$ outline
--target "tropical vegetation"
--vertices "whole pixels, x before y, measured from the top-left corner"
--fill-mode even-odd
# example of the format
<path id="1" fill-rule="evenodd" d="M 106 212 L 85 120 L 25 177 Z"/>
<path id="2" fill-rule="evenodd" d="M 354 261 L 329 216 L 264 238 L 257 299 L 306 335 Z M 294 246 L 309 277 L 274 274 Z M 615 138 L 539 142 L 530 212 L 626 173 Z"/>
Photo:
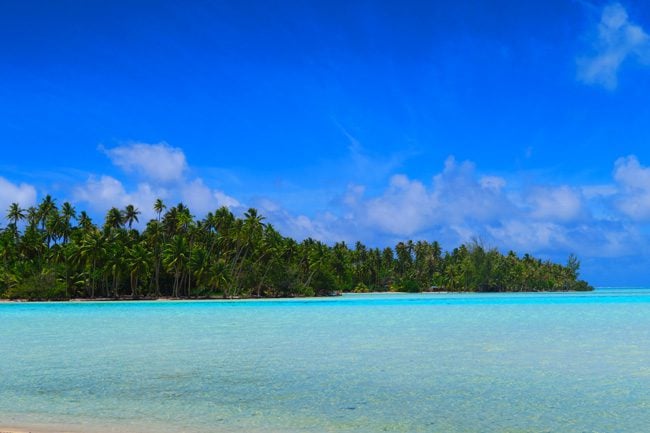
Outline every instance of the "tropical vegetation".
<path id="1" fill-rule="evenodd" d="M 344 292 L 394 291 L 547 291 L 592 290 L 587 283 L 578 279 L 579 262 L 572 254 L 565 265 L 540 260 L 526 254 L 521 257 L 511 251 L 505 255 L 476 241 L 444 252 L 439 243 L 422 240 L 399 242 L 394 247 L 370 248 L 358 241 L 352 248 L 342 241 L 332 245 L 310 238 L 300 241 L 282 235 L 253 208 L 238 218 L 225 206 L 197 220 L 183 203 L 169 207 L 160 199 L 153 204 L 156 217 L 147 222 L 142 230 L 137 229 L 141 212 L 132 205 L 109 209 L 102 225 L 95 224 L 86 211 L 78 212 L 68 201 L 60 205 L 48 194 L 37 206 L 24 209 L 14 202 L 6 212 L 6 227 L 0 228 L 0 297 L 14 299 L 116 298 L 127 299 L 164 297 L 183 298 L 208 297 L 280 297 L 329 295 Z"/>

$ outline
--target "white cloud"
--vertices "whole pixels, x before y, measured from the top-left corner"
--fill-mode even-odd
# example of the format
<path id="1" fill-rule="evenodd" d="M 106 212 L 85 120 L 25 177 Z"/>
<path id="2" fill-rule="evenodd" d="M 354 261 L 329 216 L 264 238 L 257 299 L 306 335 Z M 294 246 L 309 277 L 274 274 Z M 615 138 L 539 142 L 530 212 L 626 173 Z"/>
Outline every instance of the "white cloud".
<path id="1" fill-rule="evenodd" d="M 242 206 L 238 200 L 230 196 L 219 190 L 212 190 L 206 185 L 202 179 L 198 178 L 181 186 L 181 198 L 190 208 L 194 212 L 199 216 L 215 210 L 223 206 L 230 208 L 238 208 Z"/>
<path id="2" fill-rule="evenodd" d="M 506 185 L 506 181 L 502 177 L 494 176 L 484 176 L 480 178 L 479 183 L 482 188 L 496 192 L 501 191 Z"/>
<path id="3" fill-rule="evenodd" d="M 88 202 L 94 210 L 103 211 L 113 206 L 121 207 L 132 203 L 141 209 L 143 218 L 149 219 L 155 215 L 151 207 L 157 198 L 173 201 L 183 201 L 198 218 L 223 206 L 234 208 L 242 207 L 240 201 L 221 190 L 211 189 L 200 177 L 190 180 L 185 176 L 188 166 L 182 149 L 172 147 L 163 142 L 158 144 L 134 143 L 110 149 L 102 149 L 115 165 L 121 168 L 127 173 L 135 173 L 145 180 L 137 185 L 136 191 L 128 191 L 121 181 L 110 176 L 91 176 L 86 183 L 74 189 L 75 200 Z"/>
<path id="4" fill-rule="evenodd" d="M 157 198 L 166 198 L 167 192 L 163 189 L 154 190 L 152 186 L 147 183 L 140 183 L 135 190 L 131 192 L 127 192 L 123 184 L 118 180 L 110 176 L 102 176 L 98 178 L 93 176 L 89 178 L 85 184 L 76 187 L 73 192 L 74 201 L 84 202 L 88 203 L 92 209 L 98 212 L 105 212 L 112 207 L 124 208 L 127 204 L 133 204 L 141 213 L 139 218 L 142 223 L 147 220 L 154 217 L 153 204 Z"/>
<path id="5" fill-rule="evenodd" d="M 36 200 L 36 189 L 31 185 L 25 183 L 15 184 L 11 182 L 3 177 L 0 177 L 0 213 L 1 211 L 0 217 L 4 217 L 9 207 L 12 203 L 18 203 L 23 208 L 29 207 L 35 204 Z"/>
<path id="6" fill-rule="evenodd" d="M 282 207 L 277 203 L 270 199 L 265 197 L 256 199 L 255 205 L 261 210 L 269 213 L 281 211 Z"/>
<path id="7" fill-rule="evenodd" d="M 446 161 L 442 172 L 433 177 L 433 183 L 428 187 L 420 181 L 410 179 L 405 175 L 396 175 L 391 178 L 389 186 L 382 195 L 359 203 L 357 207 L 357 214 L 364 215 L 367 222 L 388 233 L 403 236 L 409 236 L 443 224 L 448 226 L 458 233 L 466 232 L 464 225 L 468 220 L 488 221 L 503 213 L 508 211 L 509 205 L 503 191 L 506 183 L 503 178 L 496 176 L 485 176 L 478 178 L 473 164 L 466 161 L 458 164 L 451 156 Z"/>
<path id="8" fill-rule="evenodd" d="M 213 191 L 213 196 L 216 198 L 218 207 L 222 207 L 224 206 L 230 208 L 235 208 L 242 207 L 241 203 L 235 198 L 230 196 L 219 190 Z"/>
<path id="9" fill-rule="evenodd" d="M 620 257 L 639 250 L 648 237 L 644 233 L 644 224 L 650 221 L 650 167 L 643 166 L 635 156 L 628 156 L 615 161 L 611 184 L 552 186 L 544 185 L 528 188 L 490 173 L 480 173 L 471 161 L 458 162 L 452 156 L 444 162 L 444 167 L 427 182 L 401 174 L 394 174 L 378 193 L 376 184 L 363 185 L 351 183 L 339 194 L 324 198 L 324 203 L 338 206 L 336 215 L 326 208 L 312 214 L 305 214 L 298 208 L 292 212 L 282 204 L 263 197 L 251 199 L 262 215 L 285 235 L 300 239 L 310 237 L 328 242 L 345 241 L 351 244 L 358 240 L 374 246 L 394 245 L 397 241 L 409 238 L 416 239 L 438 240 L 446 247 L 452 247 L 477 237 L 490 246 L 537 254 L 566 254 L 573 252 L 589 257 Z M 174 182 L 166 182 L 157 175 L 147 174 L 148 179 L 132 186 L 112 176 L 93 176 L 73 190 L 73 201 L 88 203 L 90 208 L 99 214 L 114 206 L 121 208 L 132 203 L 142 211 L 140 227 L 155 215 L 152 207 L 156 198 L 161 198 L 170 206 L 181 199 L 198 218 L 225 205 L 239 213 L 245 208 L 240 199 L 210 185 L 200 178 L 188 179 L 184 174 L 186 164 L 183 157 Z M 8 206 L 11 201 L 18 201 L 25 206 L 36 202 L 36 190 L 30 185 L 17 185 L 0 177 L 0 205 Z M 116 164 L 144 171 L 143 166 L 131 159 L 131 165 L 120 159 L 130 152 L 150 145 L 132 145 L 123 148 L 119 157 L 111 156 Z"/>
<path id="10" fill-rule="evenodd" d="M 398 168 L 410 152 L 404 149 L 400 153 L 387 155 L 388 154 L 374 155 L 370 154 L 364 147 L 360 141 L 341 125 L 339 124 L 342 134 L 349 140 L 348 149 L 348 153 L 344 159 L 336 161 L 333 169 L 340 174 L 344 174 L 346 178 L 358 182 L 368 181 L 373 182 L 387 177 Z"/>
<path id="11" fill-rule="evenodd" d="M 592 185 L 577 184 L 554 186 L 542 184 L 533 187 L 490 173 L 479 172 L 472 162 L 448 158 L 441 169 L 433 173 L 429 181 L 410 177 L 405 174 L 395 174 L 382 184 L 367 179 L 350 184 L 322 198 L 325 207 L 307 215 L 301 207 L 291 210 L 282 203 L 263 197 L 247 198 L 282 234 L 299 240 L 310 237 L 327 242 L 345 241 L 352 246 L 357 239 L 372 246 L 387 246 L 406 239 L 438 240 L 447 249 L 475 238 L 481 238 L 486 245 L 562 260 L 570 251 L 593 260 L 627 257 L 633 252 L 650 258 L 647 231 L 650 221 L 650 166 L 644 166 L 634 155 L 615 160 L 611 180 Z M 105 151 L 113 162 L 127 172 L 137 171 L 143 175 L 139 183 L 130 183 L 111 176 L 92 176 L 72 191 L 72 201 L 86 203 L 99 222 L 110 206 L 122 208 L 133 203 L 141 212 L 139 228 L 156 215 L 151 207 L 157 198 L 162 198 L 169 207 L 182 200 L 198 218 L 225 205 L 239 215 L 249 205 L 200 178 L 191 178 L 185 173 L 188 169 L 183 152 L 165 145 L 134 144 Z M 13 200 L 25 207 L 36 203 L 36 191 L 32 185 L 14 183 L 0 176 L 0 205 L 6 209 Z M 171 169 L 159 171 L 147 161 L 165 160 L 158 165 L 171 164 Z M 289 201 L 300 206 L 304 202 L 294 197 Z"/>
<path id="12" fill-rule="evenodd" d="M 498 225 L 487 226 L 488 239 L 496 245 L 520 252 L 543 253 L 557 255 L 575 253 L 582 257 L 589 257 L 610 258 L 628 255 L 633 251 L 639 252 L 641 245 L 644 241 L 634 226 L 603 220 L 592 220 L 586 223 L 570 224 L 558 222 L 523 219 L 509 219 Z"/>
<path id="13" fill-rule="evenodd" d="M 618 158 L 615 162 L 614 179 L 626 188 L 626 189 L 640 191 L 650 190 L 650 168 L 643 167 L 636 156 L 630 154 L 630 156 Z"/>
<path id="14" fill-rule="evenodd" d="M 589 199 L 605 197 L 603 198 L 610 197 L 616 194 L 618 189 L 613 185 L 602 184 L 604 185 L 589 185 L 581 187 L 581 192 L 583 196 L 587 199 Z"/>
<path id="15" fill-rule="evenodd" d="M 109 208 L 113 206 L 121 206 L 126 198 L 126 192 L 121 182 L 110 176 L 101 176 L 100 178 L 90 177 L 87 181 L 85 185 L 77 187 L 74 192 L 75 199 L 81 201 L 87 202 L 92 206 L 100 209 Z"/>
<path id="16" fill-rule="evenodd" d="M 567 222 L 576 220 L 584 216 L 585 210 L 583 206 L 583 199 L 580 190 L 567 186 L 562 186 L 558 187 L 539 187 L 534 189 L 528 196 L 528 201 L 532 207 L 531 216 L 539 220 L 556 221 L 562 221 Z"/>
<path id="17" fill-rule="evenodd" d="M 341 239 L 338 234 L 333 233 L 322 219 L 313 219 L 303 215 L 294 216 L 287 213 L 283 218 L 282 228 L 284 232 L 297 239 L 304 239 L 310 237 L 314 239 L 327 242 L 336 239 L 337 241 Z"/>
<path id="18" fill-rule="evenodd" d="M 145 182 L 138 184 L 134 190 L 129 191 L 120 180 L 105 175 L 99 177 L 91 176 L 85 184 L 77 186 L 73 192 L 74 200 L 87 203 L 94 210 L 98 212 L 105 212 L 112 207 L 124 208 L 128 203 L 136 206 L 141 212 L 140 220 L 145 222 L 155 216 L 153 205 L 156 199 L 160 198 L 165 201 L 169 201 L 168 205 L 175 205 L 176 200 L 184 202 L 197 217 L 201 217 L 210 211 L 214 211 L 220 207 L 238 208 L 242 206 L 238 200 L 219 190 L 213 190 L 206 185 L 202 179 L 198 178 L 188 182 L 184 181 L 172 188 L 165 188 L 157 187 Z"/>
<path id="19" fill-rule="evenodd" d="M 487 223 L 495 220 L 502 215 L 511 215 L 514 211 L 505 194 L 506 180 L 498 176 L 477 176 L 473 163 L 467 162 L 458 163 L 451 157 L 446 160 L 442 172 L 433 177 L 431 184 L 427 185 L 402 174 L 392 176 L 386 189 L 379 195 L 364 199 L 365 187 L 361 185 L 350 185 L 342 201 L 345 206 L 344 217 L 335 222 L 329 221 L 327 226 L 338 228 L 335 232 L 344 233 L 373 233 L 381 237 L 402 238 L 426 234 L 444 232 L 444 237 L 467 240 L 476 234 L 475 226 L 477 222 Z M 354 236 L 344 236 L 348 239 Z"/>
<path id="20" fill-rule="evenodd" d="M 637 220 L 650 220 L 650 168 L 642 166 L 635 156 L 627 156 L 629 157 L 619 158 L 615 163 L 614 178 L 618 184 L 620 189 L 619 193 L 615 196 L 615 202 L 618 208 L 622 213 L 631 218 Z"/>
<path id="21" fill-rule="evenodd" d="M 491 175 L 479 175 L 471 162 L 458 162 L 449 157 L 442 171 L 434 176 L 431 183 L 427 184 L 402 174 L 391 177 L 384 191 L 367 197 L 367 188 L 361 185 L 350 185 L 342 201 L 344 208 L 338 216 L 325 213 L 311 217 L 292 214 L 276 203 L 268 201 L 268 206 L 260 205 L 260 211 L 287 234 L 301 239 L 308 236 L 332 242 L 340 240 L 350 241 L 361 240 L 377 245 L 389 245 L 405 238 L 438 240 L 449 247 L 479 237 L 488 245 L 524 252 L 550 254 L 575 252 L 590 257 L 615 257 L 627 254 L 641 239 L 635 225 L 622 224 L 615 202 L 629 195 L 622 186 L 650 189 L 650 170 L 640 166 L 635 158 L 627 158 L 617 161 L 616 184 L 584 185 L 538 186 L 534 188 L 510 187 L 504 178 Z"/>
<path id="22" fill-rule="evenodd" d="M 594 44 L 595 52 L 590 56 L 578 58 L 578 78 L 588 84 L 597 84 L 611 90 L 617 88 L 619 67 L 628 59 L 633 59 L 643 63 L 650 63 L 650 38 L 641 26 L 630 22 L 626 9 L 619 3 L 613 3 L 603 8 L 600 22 L 598 26 L 597 38 Z"/>
<path id="23" fill-rule="evenodd" d="M 396 175 L 391 178 L 389 186 L 382 196 L 371 199 L 362 204 L 365 209 L 367 223 L 375 226 L 382 231 L 400 235 L 410 235 L 422 229 L 431 217 L 431 212 L 435 207 L 435 200 L 420 181 L 411 181 L 404 175 Z"/>
<path id="24" fill-rule="evenodd" d="M 565 247 L 567 242 L 564 227 L 558 224 L 550 222 L 534 222 L 523 219 L 512 219 L 503 222 L 503 224 L 492 226 L 486 228 L 487 233 L 491 235 L 492 239 L 498 240 L 500 244 L 517 251 L 530 251 L 541 250 L 552 246 L 557 247 Z"/>
<path id="25" fill-rule="evenodd" d="M 172 147 L 163 142 L 157 144 L 135 143 L 104 150 L 114 164 L 121 168 L 128 173 L 135 173 L 143 177 L 153 181 L 168 182 L 178 181 L 182 179 L 187 167 L 185 155 L 181 149 Z"/>
<path id="26" fill-rule="evenodd" d="M 312 218 L 302 214 L 294 214 L 290 212 L 277 203 L 267 198 L 258 198 L 254 204 L 263 216 L 282 234 L 293 238 L 299 240 L 310 238 L 327 242 L 332 242 L 350 239 L 345 232 L 337 231 L 337 227 L 342 220 L 329 213 L 324 213 Z M 347 229 L 352 228 L 347 225 Z"/>
<path id="27" fill-rule="evenodd" d="M 362 197 L 365 192 L 366 187 L 362 185 L 350 184 L 348 186 L 346 194 L 343 197 L 343 204 L 350 206 L 354 206 Z"/>
<path id="28" fill-rule="evenodd" d="M 198 215 L 204 214 L 210 211 L 215 210 L 216 206 L 216 200 L 211 190 L 204 183 L 201 179 L 195 179 L 195 180 L 184 185 L 181 190 L 181 198 L 184 203 L 188 205 L 192 212 Z"/>
<path id="29" fill-rule="evenodd" d="M 493 221 L 505 215 L 511 215 L 515 210 L 505 193 L 506 180 L 496 176 L 486 176 L 478 177 L 475 166 L 472 162 L 466 161 L 459 163 L 452 157 L 448 157 L 445 163 L 443 171 L 434 177 L 434 189 L 433 194 L 439 207 L 436 211 L 439 221 L 448 224 L 461 225 L 467 221 L 475 221 L 486 222 Z"/>

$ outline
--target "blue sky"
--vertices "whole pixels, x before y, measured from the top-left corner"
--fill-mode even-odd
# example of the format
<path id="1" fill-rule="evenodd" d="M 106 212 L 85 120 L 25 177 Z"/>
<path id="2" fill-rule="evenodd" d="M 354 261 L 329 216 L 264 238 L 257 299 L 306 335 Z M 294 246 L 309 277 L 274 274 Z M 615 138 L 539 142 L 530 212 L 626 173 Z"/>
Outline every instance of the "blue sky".
<path id="1" fill-rule="evenodd" d="M 378 2 L 360 1 L 58 1 L 10 0 L 0 2 L 0 209 L 15 201 L 29 207 L 49 192 L 61 202 L 67 199 L 101 219 L 107 208 L 133 203 L 148 217 L 155 197 L 172 204 L 182 200 L 199 216 L 224 204 L 238 213 L 254 205 L 286 235 L 384 246 L 406 238 L 440 240 L 447 249 L 478 236 L 486 245 L 563 261 L 571 251 L 581 257 L 583 276 L 598 285 L 650 285 L 650 6 L 647 2 L 557 1 Z"/>

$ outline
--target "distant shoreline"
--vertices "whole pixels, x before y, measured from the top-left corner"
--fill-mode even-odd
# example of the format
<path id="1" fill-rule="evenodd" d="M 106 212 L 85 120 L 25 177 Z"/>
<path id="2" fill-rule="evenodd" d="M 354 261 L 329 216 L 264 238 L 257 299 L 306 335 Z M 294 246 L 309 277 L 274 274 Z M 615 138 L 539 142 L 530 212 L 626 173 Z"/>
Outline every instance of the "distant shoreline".
<path id="1" fill-rule="evenodd" d="M 135 297 L 153 298 L 161 296 L 179 298 L 209 297 L 215 293 L 223 294 L 225 298 L 326 296 L 344 292 L 402 291 L 409 292 L 449 290 L 503 291 L 592 290 L 588 282 L 579 279 L 580 261 L 570 253 L 565 264 L 486 246 L 477 240 L 466 242 L 446 252 L 439 242 L 420 239 L 399 241 L 395 245 L 367 246 L 359 240 L 353 246 L 341 241 L 332 244 L 311 238 L 299 240 L 281 234 L 253 207 L 240 216 L 224 206 L 197 219 L 183 202 L 169 208 L 159 197 L 152 205 L 158 217 L 149 220 L 142 230 L 133 227 L 142 212 L 130 203 L 123 209 L 110 207 L 102 224 L 95 224 L 85 211 L 78 212 L 70 202 L 59 204 L 49 194 L 37 205 L 26 209 L 13 202 L 7 212 L 8 226 L 2 230 L 3 261 L 0 265 L 0 299 L 67 299 L 71 297 L 128 299 Z"/>
<path id="2" fill-rule="evenodd" d="M 434 291 L 412 292 L 397 291 L 365 292 L 361 293 L 353 292 L 347 292 L 329 295 L 314 296 L 310 297 L 306 296 L 278 297 L 234 297 L 230 298 L 218 296 L 206 297 L 183 298 L 165 297 L 146 297 L 132 298 L 128 297 L 112 298 L 101 297 L 91 298 L 51 299 L 0 299 L 0 303 L 75 303 L 98 302 L 122 302 L 126 303 L 135 302 L 181 302 L 204 301 L 240 301 L 263 300 L 317 299 L 323 299 L 349 295 L 355 296 L 360 295 L 437 295 L 460 294 L 520 294 L 549 293 L 589 293 L 595 291 L 563 290 L 549 290 L 547 291 L 537 290 L 535 291 Z M 1 429 L 0 433 L 5 433 Z"/>

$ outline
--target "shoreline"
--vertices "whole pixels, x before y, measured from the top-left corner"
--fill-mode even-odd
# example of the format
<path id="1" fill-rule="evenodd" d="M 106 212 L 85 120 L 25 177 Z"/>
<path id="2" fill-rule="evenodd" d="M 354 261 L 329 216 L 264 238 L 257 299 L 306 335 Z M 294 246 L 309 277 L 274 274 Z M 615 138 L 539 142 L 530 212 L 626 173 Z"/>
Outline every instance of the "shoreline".
<path id="1" fill-rule="evenodd" d="M 85 429 L 76 429 L 70 426 L 61 426 L 53 425 L 49 426 L 45 425 L 35 424 L 36 425 L 15 426 L 9 426 L 7 427 L 0 425 L 0 433 L 84 433 L 89 431 Z M 103 432 L 92 430 L 88 433 L 103 433 Z"/>
<path id="2" fill-rule="evenodd" d="M 136 423 L 137 424 L 103 421 L 94 423 L 87 419 L 78 423 L 75 422 L 71 424 L 52 422 L 53 423 L 35 422 L 20 423 L 18 420 L 15 424 L 0 424 L 0 433 L 161 433 L 178 431 L 178 427 L 171 425 L 157 425 L 151 424 L 147 425 Z M 188 430 L 187 433 L 194 433 L 194 430 Z"/>
<path id="3" fill-rule="evenodd" d="M 358 296 L 369 295 L 444 295 L 455 294 L 462 295 L 475 294 L 480 295 L 503 294 L 534 294 L 593 293 L 600 289 L 607 289 L 605 288 L 594 288 L 593 290 L 585 291 L 580 290 L 516 291 L 494 291 L 490 292 L 476 291 L 449 291 L 395 292 L 391 291 L 371 292 L 346 292 L 323 296 L 314 296 L 310 297 L 304 296 L 282 297 L 238 297 L 226 298 L 218 296 L 210 297 L 182 298 L 167 297 L 117 298 L 82 298 L 60 299 L 0 299 L 0 303 L 61 303 L 122 302 L 126 303 L 135 302 L 185 302 L 208 301 L 250 301 L 273 300 L 310 299 L 321 299 L 334 298 L 346 295 Z M 5 433 L 1 429 L 0 433 Z"/>
<path id="4" fill-rule="evenodd" d="M 183 427 L 179 425 L 169 424 L 161 424 L 149 423 L 145 424 L 137 423 L 114 423 L 102 422 L 95 424 L 85 421 L 79 424 L 41 423 L 14 424 L 0 425 L 0 433 L 289 433 L 289 431 L 258 427 L 251 428 L 229 427 L 223 427 L 226 429 L 216 429 L 210 428 L 209 430 Z"/>

